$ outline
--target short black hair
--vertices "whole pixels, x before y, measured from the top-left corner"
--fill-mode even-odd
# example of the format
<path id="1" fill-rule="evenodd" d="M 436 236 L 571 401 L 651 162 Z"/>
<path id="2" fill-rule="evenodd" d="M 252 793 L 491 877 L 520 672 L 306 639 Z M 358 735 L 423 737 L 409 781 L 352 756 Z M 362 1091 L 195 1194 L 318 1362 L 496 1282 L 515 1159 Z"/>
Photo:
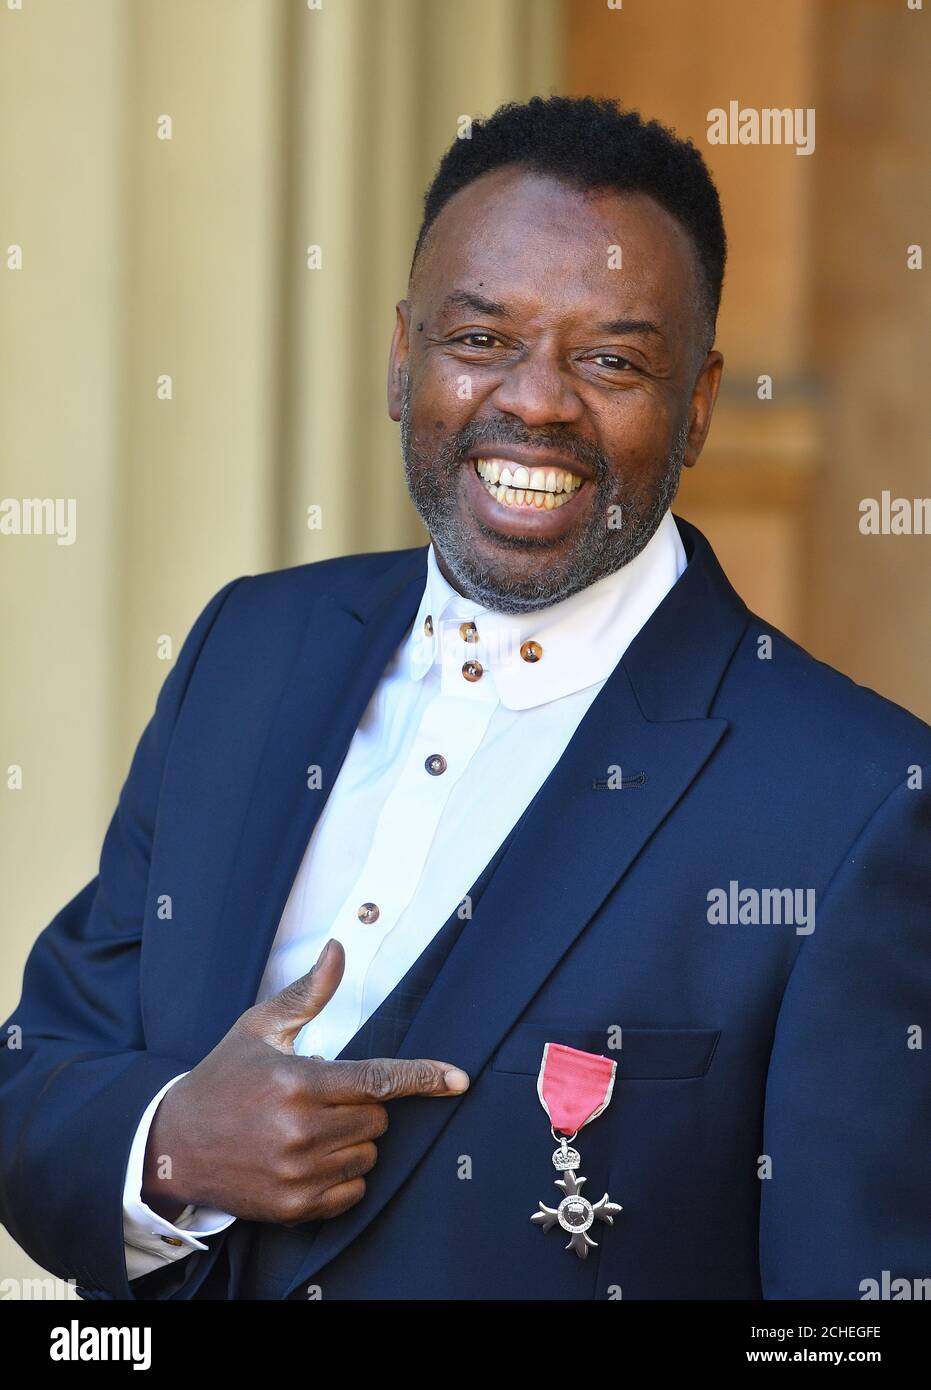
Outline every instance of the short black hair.
<path id="1" fill-rule="evenodd" d="M 430 227 L 452 195 L 485 173 L 512 164 L 559 179 L 582 190 L 609 189 L 647 194 L 675 218 L 688 234 L 696 251 L 709 344 L 713 341 L 726 261 L 726 238 L 718 193 L 698 148 L 655 120 L 646 123 L 638 112 L 621 108 L 613 98 L 536 96 L 526 102 L 501 105 L 490 118 L 473 120 L 469 138 L 455 139 L 443 157 L 424 198 L 424 212 L 411 264 L 411 275 Z"/>

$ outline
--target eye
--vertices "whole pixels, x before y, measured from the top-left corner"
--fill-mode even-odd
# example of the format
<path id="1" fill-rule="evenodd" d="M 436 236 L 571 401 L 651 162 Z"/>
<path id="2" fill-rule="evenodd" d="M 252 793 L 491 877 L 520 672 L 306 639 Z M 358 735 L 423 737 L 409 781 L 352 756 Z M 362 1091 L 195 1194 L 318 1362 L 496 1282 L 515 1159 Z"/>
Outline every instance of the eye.
<path id="1" fill-rule="evenodd" d="M 616 371 L 636 370 L 634 364 L 628 359 L 617 354 L 600 353 L 595 355 L 592 359 L 598 363 L 605 363 L 609 370 Z"/>
<path id="2" fill-rule="evenodd" d="M 489 333 L 479 332 L 473 332 L 461 336 L 453 340 L 454 342 L 461 343 L 469 347 L 480 348 L 489 347 L 500 341 L 495 335 Z"/>

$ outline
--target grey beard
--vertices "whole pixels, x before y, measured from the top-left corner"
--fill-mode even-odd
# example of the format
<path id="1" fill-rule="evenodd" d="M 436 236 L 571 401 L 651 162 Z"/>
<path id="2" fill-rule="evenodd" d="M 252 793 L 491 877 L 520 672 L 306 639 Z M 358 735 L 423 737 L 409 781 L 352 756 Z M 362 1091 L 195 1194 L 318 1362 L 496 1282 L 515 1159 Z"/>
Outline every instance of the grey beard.
<path id="1" fill-rule="evenodd" d="M 566 448 L 566 441 L 556 432 L 547 438 L 538 431 L 528 438 L 520 438 L 520 428 L 509 423 L 496 440 L 494 423 L 483 422 L 477 431 L 468 426 L 429 458 L 422 457 L 413 442 L 411 428 L 411 391 L 405 384 L 400 420 L 401 445 L 409 494 L 459 592 L 489 610 L 514 614 L 538 610 L 567 598 L 628 564 L 648 544 L 677 493 L 688 439 L 687 423 L 677 433 L 658 484 L 645 502 L 636 498 L 629 486 L 612 475 L 606 458 L 597 449 Z M 516 579 L 481 562 L 470 547 L 470 537 L 456 510 L 459 469 L 472 465 L 464 457 L 477 442 L 487 444 L 514 442 L 546 444 L 580 456 L 594 474 L 592 484 L 599 492 L 589 525 L 581 532 L 569 557 L 557 565 L 544 565 L 536 577 Z M 525 550 L 536 545 L 545 552 L 548 542 L 525 537 L 510 537 L 494 532 L 498 546 Z M 610 507 L 619 507 L 621 523 L 616 529 L 607 525 Z"/>

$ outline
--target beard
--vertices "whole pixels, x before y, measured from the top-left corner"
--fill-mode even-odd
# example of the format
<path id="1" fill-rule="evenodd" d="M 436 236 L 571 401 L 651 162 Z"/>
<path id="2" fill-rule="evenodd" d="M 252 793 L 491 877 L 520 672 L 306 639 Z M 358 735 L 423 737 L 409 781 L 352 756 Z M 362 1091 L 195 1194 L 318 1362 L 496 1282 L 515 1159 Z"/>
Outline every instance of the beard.
<path id="1" fill-rule="evenodd" d="M 400 435 L 407 485 L 413 502 L 459 593 L 486 608 L 503 613 L 525 613 L 558 603 L 628 564 L 649 542 L 677 493 L 688 439 L 687 423 L 677 432 L 665 464 L 650 487 L 636 486 L 614 474 L 606 456 L 595 446 L 557 428 L 529 431 L 513 418 L 471 422 L 428 455 L 415 444 L 411 426 L 411 391 L 409 378 L 405 381 L 400 418 Z M 583 465 L 595 492 L 588 519 L 570 539 L 570 551 L 555 558 L 551 539 L 508 535 L 490 529 L 476 519 L 474 525 L 501 551 L 501 561 L 489 562 L 475 552 L 470 527 L 464 522 L 458 502 L 462 467 L 473 467 L 472 449 L 520 444 L 555 450 Z M 508 571 L 506 553 L 509 548 L 522 555 L 538 549 L 541 563 L 531 576 Z M 620 526 L 609 526 L 608 518 L 620 517 Z"/>

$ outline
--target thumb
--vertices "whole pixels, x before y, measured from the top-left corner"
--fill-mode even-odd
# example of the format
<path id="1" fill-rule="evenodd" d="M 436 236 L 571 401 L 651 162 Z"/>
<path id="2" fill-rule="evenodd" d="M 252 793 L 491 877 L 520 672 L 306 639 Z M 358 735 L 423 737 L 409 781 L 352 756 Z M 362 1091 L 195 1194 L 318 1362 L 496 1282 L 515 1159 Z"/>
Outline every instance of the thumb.
<path id="1" fill-rule="evenodd" d="M 333 996 L 342 978 L 345 966 L 345 954 L 342 946 L 336 939 L 329 939 L 311 970 L 259 1005 L 252 1012 L 252 1023 L 264 1041 L 282 1052 L 293 1052 L 293 1041 L 305 1024 L 317 1016 Z"/>

